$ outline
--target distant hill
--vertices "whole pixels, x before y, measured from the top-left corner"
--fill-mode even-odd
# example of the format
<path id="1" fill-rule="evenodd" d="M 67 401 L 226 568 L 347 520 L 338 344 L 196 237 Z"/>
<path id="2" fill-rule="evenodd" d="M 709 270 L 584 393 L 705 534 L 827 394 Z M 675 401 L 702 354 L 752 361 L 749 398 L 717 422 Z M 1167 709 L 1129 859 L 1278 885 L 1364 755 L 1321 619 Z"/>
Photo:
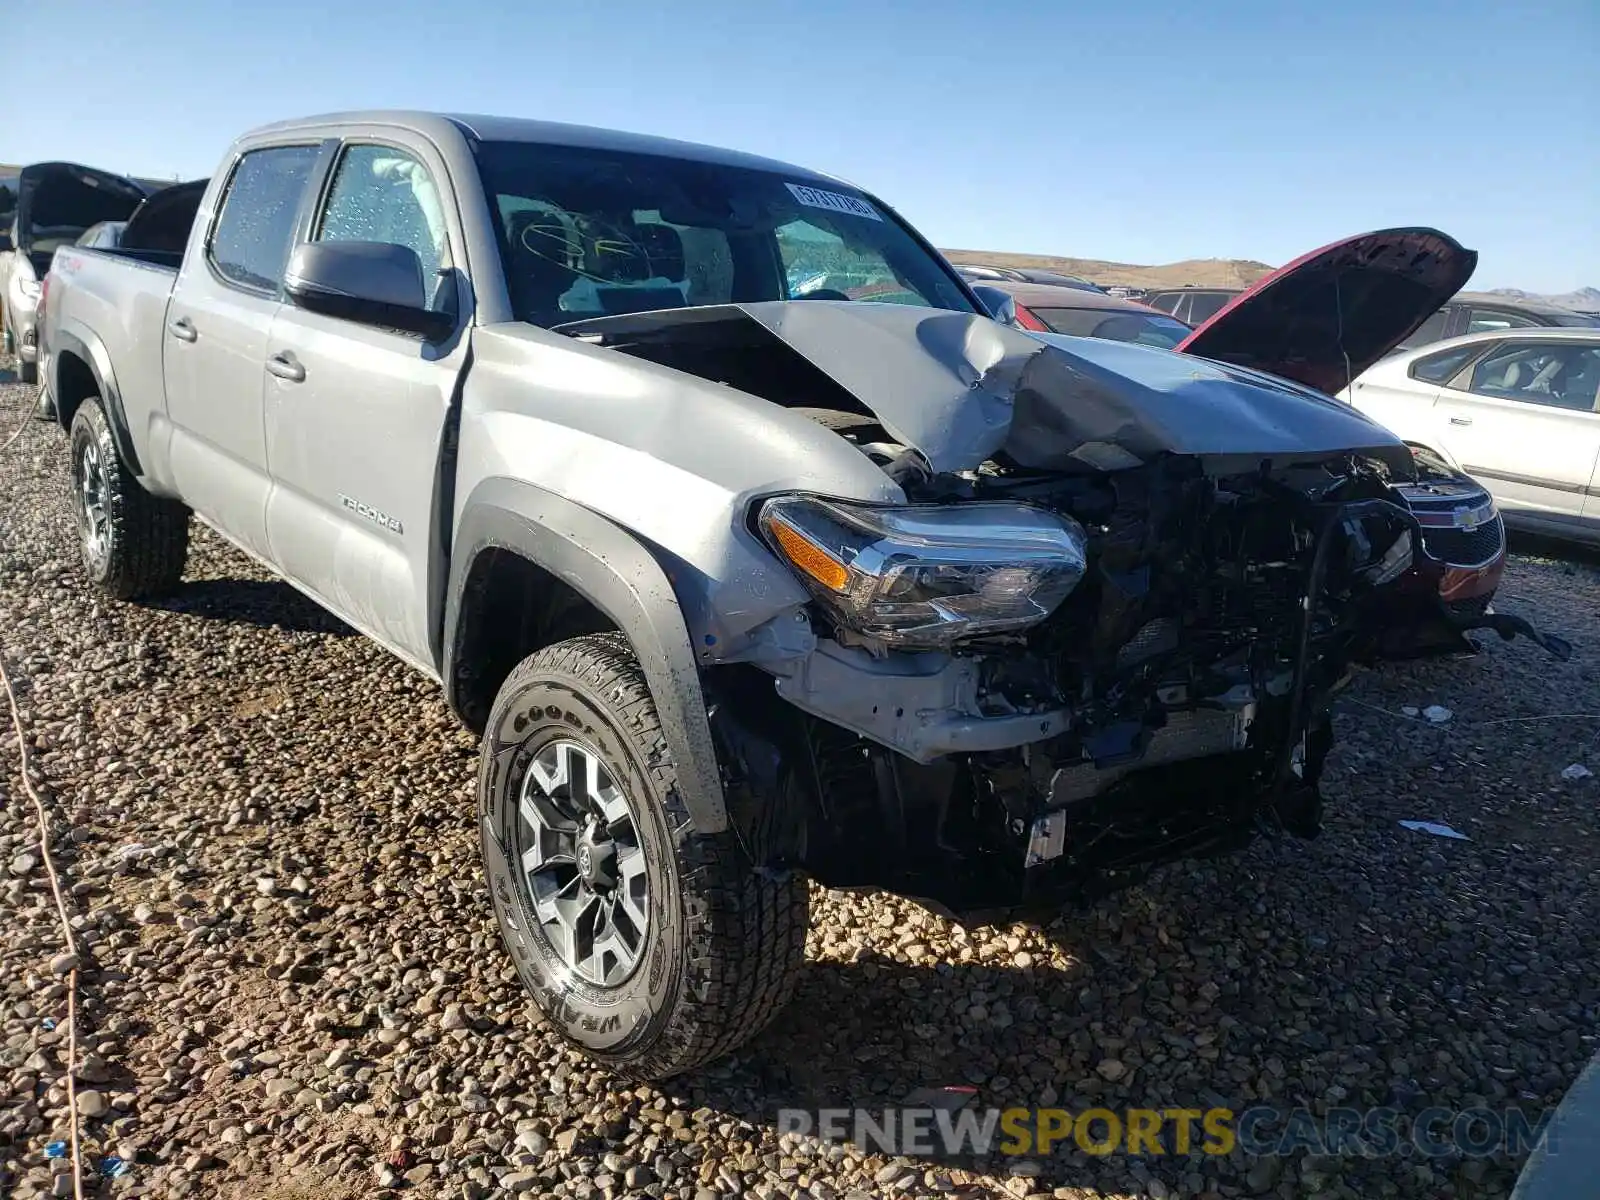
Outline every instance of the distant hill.
<path id="1" fill-rule="evenodd" d="M 1150 288 L 1192 285 L 1218 287 L 1246 287 L 1275 269 L 1267 264 L 1252 260 L 1222 259 L 1201 259 L 1151 266 L 1082 258 L 955 249 L 941 251 L 953 262 L 1053 270 L 1083 277 L 1104 285 Z"/>
<path id="2" fill-rule="evenodd" d="M 1592 287 L 1583 287 L 1571 292 L 1557 295 L 1532 293 L 1512 288 L 1503 288 L 1493 289 L 1492 294 L 1505 296 L 1509 298 L 1530 300 L 1584 312 L 1600 312 L 1600 289 Z"/>
<path id="3" fill-rule="evenodd" d="M 954 263 L 1048 269 L 1082 277 L 1102 285 L 1154 288 L 1188 285 L 1212 287 L 1245 287 L 1255 282 L 1276 268 L 1256 260 L 1202 259 L 1150 266 L 1083 258 L 956 249 L 941 251 Z M 1600 311 L 1600 288 L 1584 287 L 1561 295 L 1539 294 L 1512 288 L 1493 289 L 1492 294 L 1590 312 Z"/>

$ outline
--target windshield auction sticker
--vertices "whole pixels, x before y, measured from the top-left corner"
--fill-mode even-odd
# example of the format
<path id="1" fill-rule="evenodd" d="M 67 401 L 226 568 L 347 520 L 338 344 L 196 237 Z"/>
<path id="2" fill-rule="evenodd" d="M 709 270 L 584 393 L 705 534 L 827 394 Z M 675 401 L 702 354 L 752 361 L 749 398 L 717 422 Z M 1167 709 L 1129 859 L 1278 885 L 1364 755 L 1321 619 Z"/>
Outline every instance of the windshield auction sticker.
<path id="1" fill-rule="evenodd" d="M 801 205 L 881 221 L 882 217 L 870 203 L 856 197 L 787 182 L 785 185 Z"/>

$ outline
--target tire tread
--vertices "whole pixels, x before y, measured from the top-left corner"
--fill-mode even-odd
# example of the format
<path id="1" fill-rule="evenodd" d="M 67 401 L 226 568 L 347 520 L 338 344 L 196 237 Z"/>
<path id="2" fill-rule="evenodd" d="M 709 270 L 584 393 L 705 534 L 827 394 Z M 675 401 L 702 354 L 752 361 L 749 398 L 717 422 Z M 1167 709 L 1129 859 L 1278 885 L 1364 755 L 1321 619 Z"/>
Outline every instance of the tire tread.
<path id="1" fill-rule="evenodd" d="M 687 943 L 680 1000 L 662 1035 L 636 1055 L 601 1056 L 619 1072 L 642 1078 L 661 1079 L 698 1067 L 727 1054 L 762 1030 L 786 1004 L 804 962 L 809 902 L 807 883 L 799 874 L 775 875 L 752 868 L 732 829 L 709 835 L 696 830 L 678 788 L 676 775 L 641 666 L 622 634 L 610 632 L 573 638 L 538 651 L 518 665 L 502 688 L 512 693 L 536 676 L 556 675 L 581 680 L 605 703 L 629 736 L 664 800 L 677 854 Z"/>
<path id="2" fill-rule="evenodd" d="M 128 600 L 161 595 L 174 589 L 181 580 L 188 554 L 190 509 L 179 501 L 150 494 L 132 474 L 116 450 L 105 413 L 97 398 L 86 399 L 73 417 L 74 430 L 82 423 L 85 434 L 97 440 L 106 468 L 110 493 L 108 504 L 112 546 L 105 578 L 96 581 L 103 590 L 118 599 Z"/>

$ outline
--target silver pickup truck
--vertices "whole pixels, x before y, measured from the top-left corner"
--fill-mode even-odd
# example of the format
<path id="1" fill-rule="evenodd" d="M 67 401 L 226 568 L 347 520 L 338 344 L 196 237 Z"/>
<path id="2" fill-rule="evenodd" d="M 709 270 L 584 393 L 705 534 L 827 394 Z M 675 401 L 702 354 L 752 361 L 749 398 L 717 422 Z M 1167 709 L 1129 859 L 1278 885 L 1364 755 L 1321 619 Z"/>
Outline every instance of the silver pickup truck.
<path id="1" fill-rule="evenodd" d="M 132 599 L 180 586 L 191 514 L 440 684 L 456 714 L 482 737 L 477 813 L 490 893 L 514 965 L 555 1028 L 592 1055 L 640 1078 L 684 1072 L 739 1045 L 782 1006 L 804 957 L 808 884 L 889 889 L 970 920 L 1037 911 L 1126 885 L 1160 862 L 1240 848 L 1261 830 L 1316 833 L 1331 700 L 1355 662 L 1393 651 L 1471 646 L 1444 612 L 1418 522 L 1398 492 L 1417 472 L 1406 446 L 1345 404 L 1281 376 L 1362 369 L 1455 291 L 1474 256 L 1435 230 L 1393 231 L 1326 258 L 1205 356 L 1019 330 L 876 196 L 792 165 L 694 145 L 522 120 L 366 112 L 275 124 L 239 139 L 194 207 L 186 251 L 58 250 L 45 293 L 45 413 L 68 429 L 85 569 L 111 595 Z M 1554 654 L 1566 646 L 1495 614 L 1470 623 L 1530 634 Z"/>

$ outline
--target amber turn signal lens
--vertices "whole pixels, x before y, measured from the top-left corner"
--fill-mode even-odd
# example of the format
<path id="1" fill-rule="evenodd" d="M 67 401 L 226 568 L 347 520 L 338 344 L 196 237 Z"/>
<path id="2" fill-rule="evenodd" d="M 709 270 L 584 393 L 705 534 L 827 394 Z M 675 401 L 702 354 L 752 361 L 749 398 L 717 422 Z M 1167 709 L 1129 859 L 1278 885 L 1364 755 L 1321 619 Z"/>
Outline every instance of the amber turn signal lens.
<path id="1" fill-rule="evenodd" d="M 840 592 L 845 590 L 849 581 L 848 570 L 830 555 L 781 520 L 771 521 L 772 533 L 784 553 L 795 566 L 830 590 Z"/>

